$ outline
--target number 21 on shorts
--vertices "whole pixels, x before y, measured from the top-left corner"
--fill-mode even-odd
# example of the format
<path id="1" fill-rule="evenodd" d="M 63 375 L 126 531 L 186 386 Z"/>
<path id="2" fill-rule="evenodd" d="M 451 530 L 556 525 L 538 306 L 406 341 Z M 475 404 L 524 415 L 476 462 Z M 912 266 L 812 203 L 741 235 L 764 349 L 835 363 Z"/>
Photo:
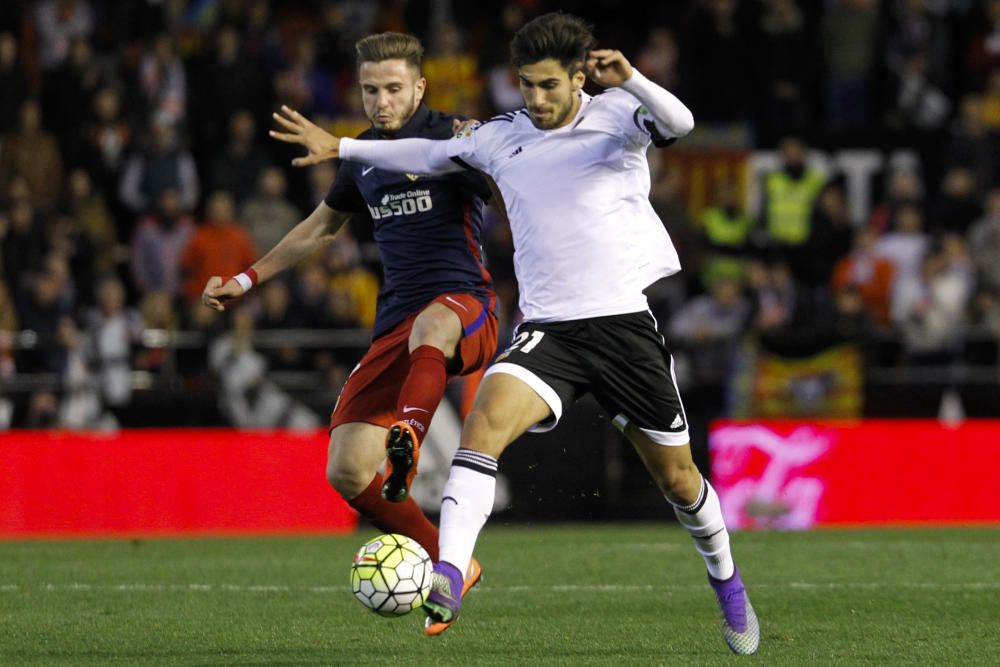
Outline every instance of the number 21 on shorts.
<path id="1" fill-rule="evenodd" d="M 514 339 L 508 351 L 509 352 L 519 349 L 524 354 L 530 353 L 541 341 L 545 333 L 545 331 L 527 331 L 519 333 Z"/>

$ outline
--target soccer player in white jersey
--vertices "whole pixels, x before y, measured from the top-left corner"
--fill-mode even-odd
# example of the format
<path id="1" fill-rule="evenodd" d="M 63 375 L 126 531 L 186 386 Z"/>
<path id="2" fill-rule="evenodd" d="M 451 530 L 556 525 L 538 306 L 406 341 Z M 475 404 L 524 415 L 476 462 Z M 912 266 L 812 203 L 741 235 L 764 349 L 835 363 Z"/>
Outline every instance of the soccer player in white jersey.
<path id="1" fill-rule="evenodd" d="M 731 554 L 718 496 L 692 462 L 686 418 L 674 378 L 672 358 L 648 309 L 643 289 L 655 280 L 680 270 L 676 251 L 648 200 L 650 181 L 646 152 L 650 143 L 664 147 L 693 129 L 693 115 L 675 96 L 642 76 L 617 50 L 599 50 L 588 26 L 576 17 L 552 12 L 527 23 L 511 43 L 512 64 L 517 70 L 526 107 L 465 129 L 449 140 L 356 141 L 332 137 L 289 108 L 274 117 L 288 132 L 271 131 L 274 138 L 306 146 L 310 153 L 294 163 L 309 164 L 337 157 L 400 172 L 434 175 L 465 168 L 483 171 L 493 178 L 503 195 L 514 238 L 516 271 L 524 320 L 510 346 L 488 370 L 467 420 L 443 495 L 440 525 L 440 554 L 428 603 L 425 634 L 439 634 L 459 616 L 463 575 L 493 505 L 497 459 L 508 445 L 525 432 L 552 430 L 565 408 L 587 391 L 594 395 L 635 448 L 702 555 L 722 613 L 722 632 L 731 650 L 742 655 L 757 651 L 760 627 Z M 587 76 L 608 90 L 593 97 L 582 91 Z"/>

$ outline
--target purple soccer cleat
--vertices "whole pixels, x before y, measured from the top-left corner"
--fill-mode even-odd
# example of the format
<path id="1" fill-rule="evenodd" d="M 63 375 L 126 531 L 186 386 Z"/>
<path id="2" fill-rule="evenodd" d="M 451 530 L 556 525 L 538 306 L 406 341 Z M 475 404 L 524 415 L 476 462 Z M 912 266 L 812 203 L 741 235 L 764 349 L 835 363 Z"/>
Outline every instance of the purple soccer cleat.
<path id="1" fill-rule="evenodd" d="M 463 577 L 457 567 L 447 562 L 439 562 L 434 564 L 432 578 L 431 591 L 423 605 L 427 618 L 425 634 L 437 634 L 445 629 L 459 616 L 461 605 L 461 599 L 463 588 Z M 437 624 L 446 624 L 436 632 L 426 632 Z"/>
<path id="2" fill-rule="evenodd" d="M 715 579 L 709 573 L 708 580 L 715 592 L 722 614 L 722 633 L 730 649 L 736 654 L 749 655 L 757 651 L 759 644 L 759 625 L 757 617 L 747 595 L 738 570 L 728 579 L 724 580 Z"/>

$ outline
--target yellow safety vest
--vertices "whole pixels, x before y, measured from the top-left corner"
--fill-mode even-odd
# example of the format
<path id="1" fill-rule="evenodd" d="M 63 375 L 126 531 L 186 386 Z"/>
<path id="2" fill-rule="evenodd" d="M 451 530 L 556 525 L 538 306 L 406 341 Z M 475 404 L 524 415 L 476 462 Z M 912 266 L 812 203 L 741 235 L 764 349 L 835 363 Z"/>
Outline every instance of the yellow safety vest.
<path id="1" fill-rule="evenodd" d="M 704 229 L 706 237 L 713 245 L 738 247 L 746 244 L 752 224 L 750 217 L 741 213 L 733 217 L 727 216 L 723 210 L 718 208 L 712 208 L 705 211 L 703 215 Z"/>
<path id="2" fill-rule="evenodd" d="M 783 171 L 774 172 L 766 178 L 767 207 L 766 224 L 769 235 L 776 242 L 786 245 L 799 245 L 808 239 L 810 231 L 810 219 L 814 200 L 824 185 L 824 177 L 813 171 L 807 169 L 802 178 L 797 180 L 792 179 Z"/>

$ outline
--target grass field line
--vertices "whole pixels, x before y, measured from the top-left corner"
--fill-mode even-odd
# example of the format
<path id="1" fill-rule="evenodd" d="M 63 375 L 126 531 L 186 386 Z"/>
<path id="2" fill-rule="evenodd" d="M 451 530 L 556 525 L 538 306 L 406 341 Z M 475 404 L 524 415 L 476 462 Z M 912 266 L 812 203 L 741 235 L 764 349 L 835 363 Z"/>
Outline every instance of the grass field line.
<path id="1" fill-rule="evenodd" d="M 59 584 L 48 583 L 36 584 L 0 584 L 0 593 L 14 593 L 38 591 L 63 593 L 82 592 L 159 593 L 286 593 L 339 594 L 350 592 L 350 586 L 299 586 L 264 584 L 215 584 L 199 583 L 177 584 L 147 583 L 99 584 L 71 582 Z M 880 581 L 814 582 L 793 581 L 777 583 L 755 583 L 750 589 L 837 590 L 853 589 L 872 590 L 885 590 L 904 589 L 940 591 L 1000 591 L 1000 582 L 992 581 L 952 582 L 888 582 Z M 620 584 L 554 584 L 546 586 L 513 585 L 509 586 L 479 586 L 478 591 L 494 593 L 520 593 L 541 591 L 559 593 L 605 593 L 662 592 L 700 590 L 705 586 L 701 583 L 691 584 L 632 585 Z"/>

